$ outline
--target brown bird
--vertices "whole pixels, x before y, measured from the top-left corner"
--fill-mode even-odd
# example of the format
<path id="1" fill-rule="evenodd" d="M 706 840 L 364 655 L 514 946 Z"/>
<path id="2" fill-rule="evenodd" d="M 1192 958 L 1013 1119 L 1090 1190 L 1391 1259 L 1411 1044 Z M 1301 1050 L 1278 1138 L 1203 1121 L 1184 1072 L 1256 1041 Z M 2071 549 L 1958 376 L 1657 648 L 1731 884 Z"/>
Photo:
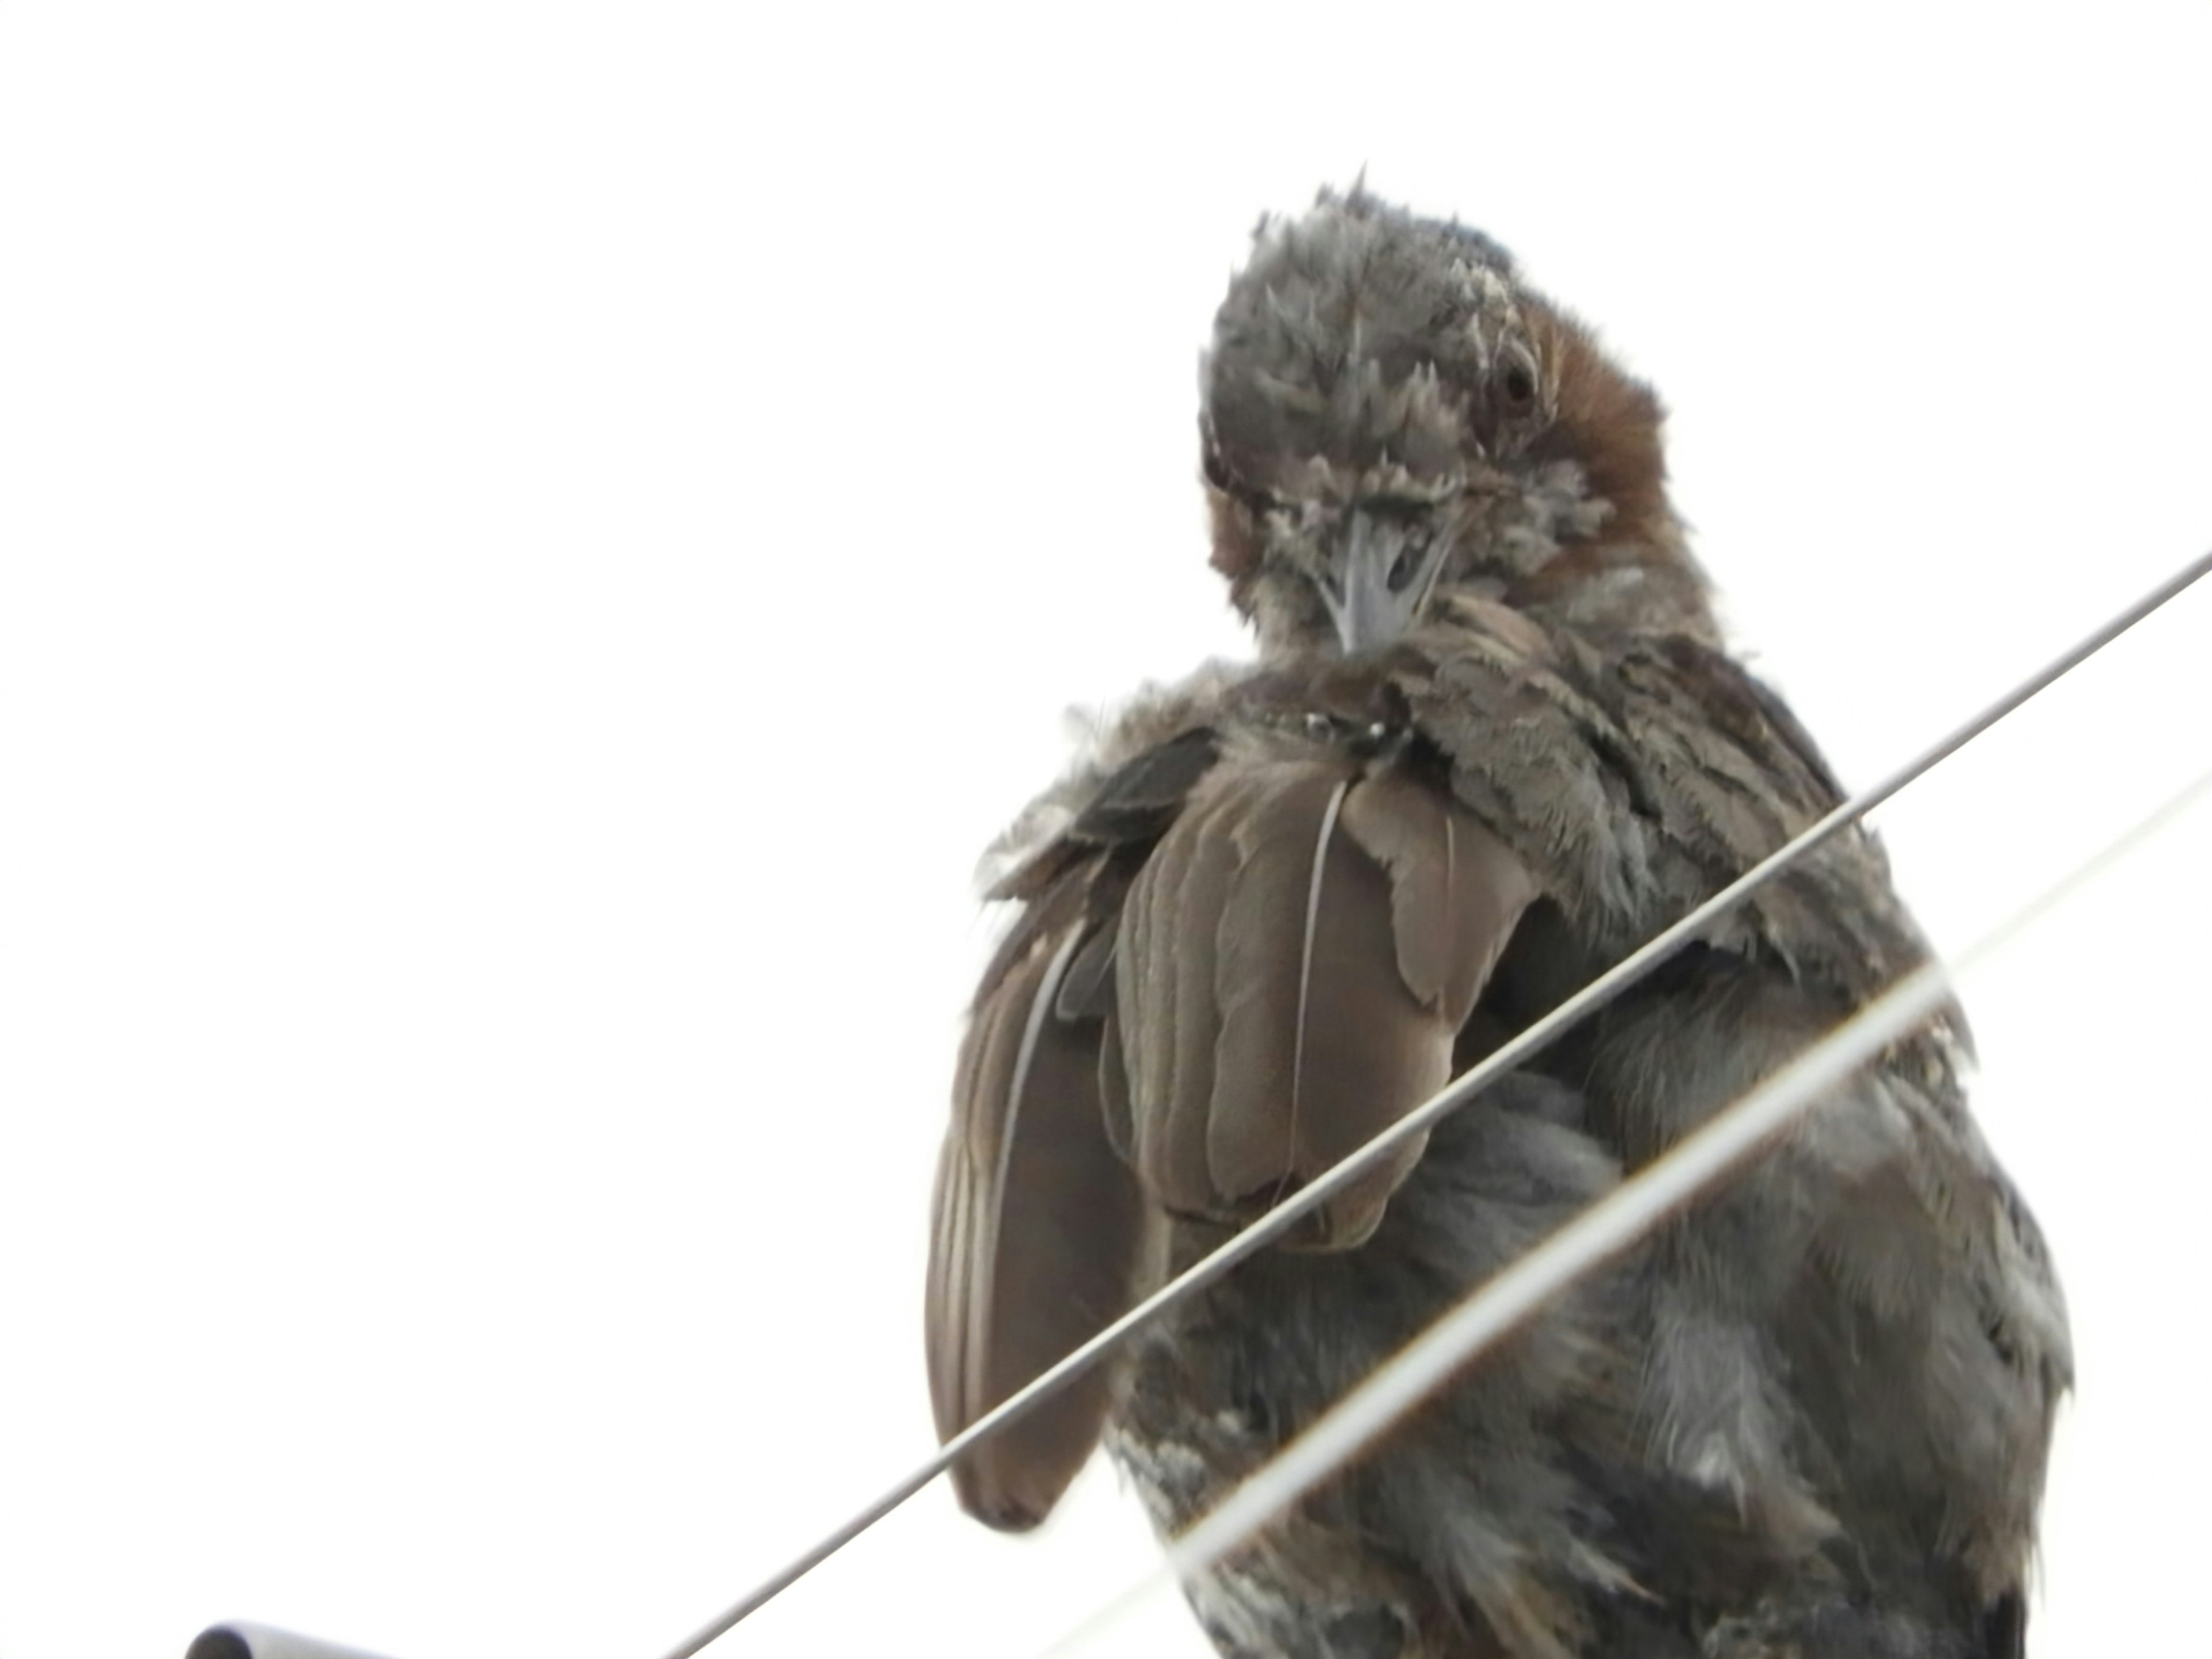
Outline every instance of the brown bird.
<path id="1" fill-rule="evenodd" d="M 1158 1283 L 1355 1147 L 1832 807 L 1842 791 L 1790 711 L 1727 652 L 1665 485 L 1659 404 L 1482 234 L 1393 210 L 1356 189 L 1293 222 L 1265 222 L 1219 313 L 1203 374 L 1202 442 L 1215 563 L 1258 635 L 1258 659 L 1141 696 L 1011 831 L 994 894 L 1019 909 L 974 1002 L 938 1184 L 927 1319 L 938 1427 L 948 1437 Z M 1243 1658 L 2017 1659 L 2053 1407 L 2071 1376 L 2065 1310 L 2038 1230 L 1969 1118 L 1960 1079 L 1967 1038 L 1955 1014 L 1896 1044 L 1736 1182 L 1555 1304 L 1245 1550 L 1185 1586 L 1219 1651 Z M 1254 1259 L 1146 1330 L 1121 1359 L 962 1460 L 955 1480 L 969 1511 L 1004 1528 L 1038 1522 L 1103 1435 L 1165 1533 L 1187 1526 L 1457 1298 L 1927 957 L 1871 836 L 1838 837 L 1659 971 Z"/>

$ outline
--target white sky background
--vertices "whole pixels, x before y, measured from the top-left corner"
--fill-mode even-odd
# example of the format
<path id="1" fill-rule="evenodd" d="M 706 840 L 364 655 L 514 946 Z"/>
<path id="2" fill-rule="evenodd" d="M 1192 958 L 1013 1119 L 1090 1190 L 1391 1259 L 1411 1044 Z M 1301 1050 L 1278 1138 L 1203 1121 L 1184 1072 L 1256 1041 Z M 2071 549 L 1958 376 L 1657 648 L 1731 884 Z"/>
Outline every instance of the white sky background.
<path id="1" fill-rule="evenodd" d="M 1490 228 L 1668 398 L 1679 496 L 1741 633 L 1854 783 L 1879 773 L 2212 541 L 2212 147 L 2203 122 L 2212 14 L 2201 6 L 1961 10 L 1863 6 L 1818 28 L 1775 12 L 1277 6 L 1218 19 L 718 5 L 10 3 L 0 7 L 0 1656 L 173 1656 L 216 1618 L 250 1616 L 410 1659 L 652 1659 L 929 1449 L 919 1328 L 927 1203 L 960 1011 L 988 936 L 968 885 L 976 852 L 1060 761 L 1061 712 L 1242 647 L 1204 559 L 1194 434 L 1197 349 L 1253 219 L 1366 167 L 1380 193 Z M 1966 991 L 1983 1043 L 1982 1120 L 2047 1224 L 2075 1305 L 2081 1390 L 2062 1429 L 2035 1643 L 2041 1659 L 2168 1650 L 2204 1537 L 2205 1010 L 2212 818 L 2202 812 Z M 2193 596 L 1881 817 L 1903 886 L 1938 940 L 1954 946 L 2212 761 L 2212 592 Z M 1154 1559 L 1135 1510 L 1099 1468 L 1035 1539 L 989 1535 L 933 1488 L 716 1653 L 1025 1655 Z M 1204 1653 L 1165 1601 L 1102 1653 Z"/>

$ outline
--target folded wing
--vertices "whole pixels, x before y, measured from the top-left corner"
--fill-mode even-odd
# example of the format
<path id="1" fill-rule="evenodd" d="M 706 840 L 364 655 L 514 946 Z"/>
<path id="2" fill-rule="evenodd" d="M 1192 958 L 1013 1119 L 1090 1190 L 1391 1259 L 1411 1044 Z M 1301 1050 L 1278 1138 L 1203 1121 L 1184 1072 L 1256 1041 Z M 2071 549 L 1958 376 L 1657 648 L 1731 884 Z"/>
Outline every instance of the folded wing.
<path id="1" fill-rule="evenodd" d="M 1449 1081 L 1454 1043 L 1536 887 L 1519 860 L 1407 757 L 1318 743 L 1231 746 L 1200 731 L 1147 750 L 1107 780 L 1072 825 L 1001 890 L 1027 906 L 980 988 L 961 1054 L 936 1193 L 927 1312 L 929 1368 L 938 1431 L 947 1440 L 1106 1325 L 1135 1299 L 1151 1220 L 1163 1212 L 1237 1223 L 1262 1211 L 1396 1121 Z M 960 1459 L 952 1473 L 963 1506 L 992 1525 L 1020 1529 L 1042 1521 L 1091 1452 L 1111 1401 L 1111 1372 L 1102 1366 Z M 1423 1148 L 1418 1140 L 1322 1208 L 1297 1243 L 1338 1249 L 1367 1239 Z"/>
<path id="2" fill-rule="evenodd" d="M 1100 1054 L 1111 1006 L 1113 925 L 1133 867 L 1214 758 L 1210 732 L 1188 732 L 1142 754 L 1102 785 L 1073 823 L 999 890 L 1026 905 L 978 990 L 956 1074 L 951 1121 L 940 1158 L 934 1205 L 926 1314 L 927 1358 L 937 1429 L 948 1440 L 1116 1318 L 1133 1301 L 1147 1213 L 1134 1176 L 1109 1145 L 1101 1112 Z M 957 1462 L 952 1474 L 963 1506 L 992 1526 L 1022 1530 L 1042 1520 L 1094 1447 L 1109 1399 L 1110 1374 L 1099 1367 Z"/>
<path id="3" fill-rule="evenodd" d="M 1135 879 L 1119 921 L 1115 1020 L 1123 1065 L 1106 1067 L 1107 1111 L 1116 1140 L 1149 1194 L 1170 1212 L 1236 1222 L 1269 1206 L 1418 1106 L 1449 1080 L 1454 1042 L 1536 887 L 1514 854 L 1409 762 L 1310 746 L 1299 752 L 1229 757 L 1207 775 Z M 1299 1243 L 1333 1249 L 1362 1243 L 1422 1151 L 1418 1139 L 1317 1212 Z"/>

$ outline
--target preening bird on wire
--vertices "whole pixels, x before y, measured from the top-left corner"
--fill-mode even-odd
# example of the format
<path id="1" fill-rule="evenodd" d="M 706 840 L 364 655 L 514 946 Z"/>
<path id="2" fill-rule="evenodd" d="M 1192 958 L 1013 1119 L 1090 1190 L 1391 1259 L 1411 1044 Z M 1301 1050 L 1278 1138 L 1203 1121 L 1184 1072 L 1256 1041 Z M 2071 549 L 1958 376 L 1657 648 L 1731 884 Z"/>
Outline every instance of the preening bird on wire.
<path id="1" fill-rule="evenodd" d="M 1358 190 L 1263 228 L 1220 310 L 1202 374 L 1201 454 L 1215 563 L 1258 636 L 1258 659 L 1143 694 L 1008 833 L 994 892 L 1019 910 L 975 997 L 941 1165 L 927 1291 L 928 1378 L 947 1437 L 1835 808 L 1844 793 L 1789 709 L 1729 653 L 1666 489 L 1659 403 L 1483 234 L 1400 211 Z M 1975 1130 L 1960 1082 L 1967 1030 L 1947 1007 L 1850 1077 L 1750 1170 L 1551 1303 L 1351 1468 L 1184 1585 L 1197 1616 L 1224 1655 L 1360 1659 L 1650 1655 L 1656 1659 L 2017 1659 L 2053 1409 L 2072 1375 L 2064 1304 L 2034 1222 Z M 1103 1437 L 1165 1534 L 1186 1529 L 1464 1295 L 1929 958 L 1869 834 L 1836 834 L 1631 990 L 1316 1206 L 1284 1238 L 1157 1318 L 1126 1349 L 955 1463 L 962 1503 L 994 1526 L 1034 1526 Z"/>

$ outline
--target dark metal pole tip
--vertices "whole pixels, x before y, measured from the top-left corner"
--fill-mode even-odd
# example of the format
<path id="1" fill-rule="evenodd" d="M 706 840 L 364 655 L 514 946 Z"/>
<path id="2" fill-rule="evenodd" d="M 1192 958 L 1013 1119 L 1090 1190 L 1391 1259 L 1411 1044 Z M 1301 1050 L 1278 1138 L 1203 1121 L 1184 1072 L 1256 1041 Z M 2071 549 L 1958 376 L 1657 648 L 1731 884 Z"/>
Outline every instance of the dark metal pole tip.
<path id="1" fill-rule="evenodd" d="M 375 1659 L 359 1650 L 250 1623 L 233 1621 L 212 1626 L 194 1638 L 185 1659 Z"/>

